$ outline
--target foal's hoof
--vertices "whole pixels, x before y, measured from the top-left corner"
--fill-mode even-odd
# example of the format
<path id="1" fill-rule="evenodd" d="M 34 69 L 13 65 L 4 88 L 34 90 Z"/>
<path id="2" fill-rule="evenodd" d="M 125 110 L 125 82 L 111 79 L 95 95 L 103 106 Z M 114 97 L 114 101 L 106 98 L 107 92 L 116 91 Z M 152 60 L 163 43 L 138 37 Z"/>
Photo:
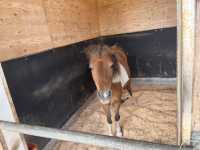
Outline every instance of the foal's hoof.
<path id="1" fill-rule="evenodd" d="M 114 136 L 113 133 L 109 133 L 109 136 Z"/>
<path id="2" fill-rule="evenodd" d="M 123 137 L 123 132 L 121 127 L 117 129 L 116 134 L 117 137 Z"/>

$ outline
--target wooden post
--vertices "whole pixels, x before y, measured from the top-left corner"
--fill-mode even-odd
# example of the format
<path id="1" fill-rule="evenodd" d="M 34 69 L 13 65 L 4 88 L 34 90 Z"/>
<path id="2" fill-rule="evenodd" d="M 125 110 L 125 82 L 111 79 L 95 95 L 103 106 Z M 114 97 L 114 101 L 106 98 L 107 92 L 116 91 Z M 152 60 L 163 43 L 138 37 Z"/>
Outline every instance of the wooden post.
<path id="1" fill-rule="evenodd" d="M 196 0 L 177 0 L 178 8 L 178 54 L 177 52 L 178 58 L 178 76 L 177 74 L 178 80 L 178 101 L 179 107 L 178 111 L 179 123 L 181 124 L 178 124 L 180 129 L 178 135 L 180 136 L 178 140 L 180 144 L 184 144 L 189 145 L 191 140 L 192 114 L 193 84 L 193 65 L 194 61 L 195 41 L 195 16 Z"/>
<path id="2" fill-rule="evenodd" d="M 194 62 L 195 60 L 194 73 L 194 78 L 193 100 L 193 106 L 194 104 L 193 111 L 193 131 L 198 132 L 200 132 L 200 91 L 200 69 L 199 71 L 200 65 L 200 0 L 197 0 L 196 15 L 196 44 L 195 57 Z"/>
<path id="3" fill-rule="evenodd" d="M 6 81 L 1 64 L 0 65 L 0 120 L 8 121 L 13 122 L 18 122 L 18 119 L 12 99 L 7 85 Z M 1 133 L 3 137 L 3 141 L 0 142 L 3 142 L 4 149 L 11 150 L 27 150 L 27 147 L 24 138 L 19 133 L 11 132 L 3 130 L 1 130 Z"/>

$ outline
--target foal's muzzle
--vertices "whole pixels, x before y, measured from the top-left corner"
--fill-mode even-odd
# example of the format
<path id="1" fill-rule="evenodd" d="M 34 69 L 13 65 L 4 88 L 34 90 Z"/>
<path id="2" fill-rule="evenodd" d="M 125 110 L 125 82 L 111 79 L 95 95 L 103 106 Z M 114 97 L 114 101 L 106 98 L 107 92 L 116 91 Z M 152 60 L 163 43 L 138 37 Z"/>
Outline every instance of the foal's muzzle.
<path id="1" fill-rule="evenodd" d="M 112 91 L 110 90 L 101 90 L 97 92 L 97 95 L 101 102 L 101 103 L 106 104 L 108 104 L 110 102 L 112 95 Z"/>

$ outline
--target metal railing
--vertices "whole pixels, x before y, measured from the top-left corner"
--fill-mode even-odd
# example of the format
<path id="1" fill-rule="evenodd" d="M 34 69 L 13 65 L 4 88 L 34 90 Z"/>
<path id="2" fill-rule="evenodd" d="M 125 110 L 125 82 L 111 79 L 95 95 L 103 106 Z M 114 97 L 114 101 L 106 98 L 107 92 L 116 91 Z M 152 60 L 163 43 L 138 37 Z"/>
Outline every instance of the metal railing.
<path id="1" fill-rule="evenodd" d="M 192 150 L 192 147 L 188 147 L 180 148 L 179 146 L 162 144 L 158 144 L 133 140 L 122 138 L 93 134 L 80 132 L 61 130 L 63 129 L 57 129 L 46 127 L 39 126 L 35 126 L 23 124 L 14 123 L 12 122 L 0 121 L 0 129 L 2 130 L 6 130 L 14 132 L 41 137 L 55 139 L 64 141 L 68 141 L 78 143 L 86 144 L 105 147 L 110 148 L 112 148 L 120 150 L 177 150 L 181 149 L 186 150 Z"/>

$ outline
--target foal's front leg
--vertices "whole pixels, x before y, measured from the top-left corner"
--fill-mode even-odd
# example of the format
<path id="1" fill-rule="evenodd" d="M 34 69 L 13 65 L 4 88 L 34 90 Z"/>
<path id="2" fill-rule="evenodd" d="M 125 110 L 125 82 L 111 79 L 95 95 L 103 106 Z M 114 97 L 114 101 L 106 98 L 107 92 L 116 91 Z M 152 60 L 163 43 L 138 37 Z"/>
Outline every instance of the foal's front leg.
<path id="1" fill-rule="evenodd" d="M 105 114 L 106 114 L 106 117 L 108 125 L 109 135 L 112 136 L 113 136 L 112 129 L 112 120 L 111 109 L 110 104 L 104 104 L 103 106 Z"/>
<path id="2" fill-rule="evenodd" d="M 118 102 L 114 104 L 115 118 L 115 124 L 116 132 L 116 136 L 121 137 L 123 136 L 123 132 L 121 127 L 120 124 L 120 116 L 119 111 L 121 103 L 119 102 Z"/>

